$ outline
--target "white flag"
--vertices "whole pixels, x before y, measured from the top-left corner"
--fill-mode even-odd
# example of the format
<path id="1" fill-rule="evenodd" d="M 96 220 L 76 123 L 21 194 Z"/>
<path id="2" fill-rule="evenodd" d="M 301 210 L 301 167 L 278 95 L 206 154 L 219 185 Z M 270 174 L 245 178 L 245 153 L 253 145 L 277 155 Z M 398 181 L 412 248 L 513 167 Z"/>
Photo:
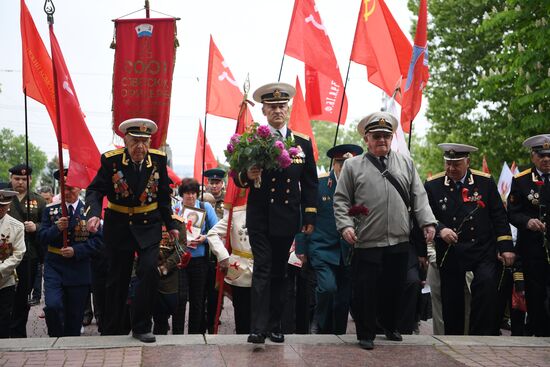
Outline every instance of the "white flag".
<path id="1" fill-rule="evenodd" d="M 512 179 L 513 178 L 513 174 L 506 162 L 504 162 L 498 183 L 498 190 L 500 194 L 503 199 L 507 199 L 508 196 L 510 192 Z"/>
<path id="2" fill-rule="evenodd" d="M 394 134 L 391 146 L 391 150 L 400 152 L 402 155 L 410 156 L 410 154 L 405 136 L 399 120 L 401 115 L 400 108 L 393 97 L 388 103 L 387 112 L 388 112 L 395 116 L 398 122 L 396 131 Z"/>

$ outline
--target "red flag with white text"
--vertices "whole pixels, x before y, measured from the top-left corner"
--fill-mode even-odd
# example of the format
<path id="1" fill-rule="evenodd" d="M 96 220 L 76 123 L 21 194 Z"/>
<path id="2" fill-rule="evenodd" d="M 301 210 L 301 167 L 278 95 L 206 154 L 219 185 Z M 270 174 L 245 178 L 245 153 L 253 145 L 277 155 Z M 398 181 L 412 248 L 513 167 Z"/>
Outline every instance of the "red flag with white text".
<path id="1" fill-rule="evenodd" d="M 405 85 L 403 87 L 402 107 L 401 116 L 401 122 L 403 129 L 406 133 L 410 133 L 412 122 L 420 109 L 422 100 L 422 91 L 426 85 L 429 77 L 428 68 L 427 31 L 427 0 L 420 0 L 417 28 L 412 53 L 410 60 L 410 64 Z"/>
<path id="2" fill-rule="evenodd" d="M 100 154 L 84 120 L 84 116 L 81 110 L 74 86 L 57 40 L 52 28 L 50 28 L 50 38 L 53 66 L 57 79 L 57 89 L 59 108 L 59 115 L 62 135 L 62 139 L 67 142 L 70 160 L 67 178 L 66 185 L 82 188 L 86 188 L 96 175 L 100 165 Z"/>
<path id="3" fill-rule="evenodd" d="M 318 150 L 314 135 L 312 129 L 309 115 L 306 106 L 302 92 L 302 89 L 297 76 L 296 81 L 296 93 L 293 99 L 292 108 L 288 126 L 292 131 L 301 133 L 306 135 L 310 137 L 312 144 L 315 162 L 318 160 Z"/>
<path id="4" fill-rule="evenodd" d="M 22 66 L 23 88 L 28 96 L 45 105 L 55 130 L 57 131 L 56 116 L 55 93 L 52 63 L 51 59 L 43 42 L 39 34 L 25 2 L 21 0 L 20 21 L 22 44 Z M 66 139 L 62 142 L 66 146 Z"/>
<path id="5" fill-rule="evenodd" d="M 215 44 L 211 35 L 210 40 L 210 46 L 208 68 L 207 93 L 206 96 L 206 113 L 218 116 L 237 120 L 243 96 L 238 84 L 219 50 Z M 252 122 L 252 116 L 247 108 L 247 119 Z"/>
<path id="6" fill-rule="evenodd" d="M 306 82 L 306 102 L 311 119 L 338 122 L 339 116 L 341 125 L 345 123 L 347 115 L 347 97 L 344 96 L 344 102 L 341 117 L 340 108 L 344 91 L 342 79 L 338 65 L 328 34 L 327 30 L 322 21 L 314 0 L 295 0 L 294 7 L 285 49 L 285 54 L 302 61 L 306 64 L 305 78 Z"/>
<path id="7" fill-rule="evenodd" d="M 122 136 L 117 127 L 126 119 L 139 117 L 153 120 L 158 125 L 158 132 L 151 137 L 151 148 L 159 148 L 165 141 L 167 136 L 170 113 L 173 69 L 175 64 L 176 26 L 174 18 L 148 18 L 144 19 L 115 19 L 116 44 L 114 60 L 113 87 L 113 129 L 116 134 Z"/>
<path id="8" fill-rule="evenodd" d="M 206 144 L 205 153 L 205 170 L 215 168 L 219 165 L 208 142 L 205 135 L 201 122 L 199 120 L 199 126 L 197 140 L 195 155 L 194 170 L 194 177 L 197 181 L 202 182 L 202 166 L 203 150 L 204 144 Z"/>
<path id="9" fill-rule="evenodd" d="M 366 66 L 369 81 L 383 90 L 390 97 L 394 94 L 394 90 L 401 84 L 401 80 L 407 75 L 412 47 L 410 42 L 402 31 L 383 0 L 377 0 L 367 1 L 361 0 L 361 5 L 358 17 L 352 50 L 350 59 L 355 62 Z M 396 100 L 401 104 L 401 96 L 397 93 Z"/>

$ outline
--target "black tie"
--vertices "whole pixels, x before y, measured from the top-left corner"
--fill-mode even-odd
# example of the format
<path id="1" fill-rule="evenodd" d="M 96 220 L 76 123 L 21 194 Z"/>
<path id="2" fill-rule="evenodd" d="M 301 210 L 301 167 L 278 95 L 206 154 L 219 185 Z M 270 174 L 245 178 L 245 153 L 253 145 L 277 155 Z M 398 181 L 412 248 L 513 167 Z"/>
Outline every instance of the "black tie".
<path id="1" fill-rule="evenodd" d="M 72 217 L 74 213 L 74 210 L 72 205 L 69 205 L 69 212 L 68 210 L 69 214 L 69 217 Z"/>
<path id="2" fill-rule="evenodd" d="M 280 130 L 276 130 L 276 136 L 278 140 L 282 140 L 283 138 L 282 134 Z"/>
<path id="3" fill-rule="evenodd" d="M 462 181 L 456 181 L 455 184 L 458 191 L 460 191 L 463 185 Z"/>
<path id="4" fill-rule="evenodd" d="M 134 166 L 135 172 L 139 174 L 141 170 L 141 163 L 132 162 L 134 163 Z"/>
<path id="5" fill-rule="evenodd" d="M 379 158 L 379 159 L 381 166 L 383 169 L 384 170 L 386 170 L 387 167 L 385 161 L 386 157 L 384 156 L 380 157 Z"/>
<path id="6" fill-rule="evenodd" d="M 544 173 L 546 174 L 542 174 L 543 179 L 544 183 L 545 186 L 549 185 L 550 179 L 550 173 Z"/>

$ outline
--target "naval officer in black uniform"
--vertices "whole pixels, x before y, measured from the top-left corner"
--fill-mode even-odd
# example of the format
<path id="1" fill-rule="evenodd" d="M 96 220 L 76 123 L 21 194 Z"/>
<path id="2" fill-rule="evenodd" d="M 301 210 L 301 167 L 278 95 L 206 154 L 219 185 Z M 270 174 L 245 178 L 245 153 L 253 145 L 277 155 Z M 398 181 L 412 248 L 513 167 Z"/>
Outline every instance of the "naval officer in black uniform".
<path id="1" fill-rule="evenodd" d="M 88 219 L 88 230 L 93 233 L 99 228 L 103 197 L 107 195 L 108 203 L 105 213 L 103 231 L 106 253 L 109 262 L 107 280 L 103 335 L 116 335 L 122 333 L 121 323 L 128 294 L 128 288 L 135 251 L 138 255 L 137 276 L 139 280 L 132 306 L 132 336 L 144 342 L 155 342 L 155 337 L 151 332 L 152 323 L 151 319 L 157 293 L 160 275 L 157 269 L 159 252 L 159 245 L 162 235 L 162 226 L 164 222 L 173 241 L 179 237 L 177 226 L 172 216 L 170 191 L 166 157 L 163 152 L 149 148 L 151 135 L 157 131 L 157 125 L 151 120 L 140 118 L 133 118 L 120 123 L 119 129 L 124 135 L 125 147 L 104 153 L 101 158 L 101 167 L 86 193 L 86 211 Z"/>
<path id="2" fill-rule="evenodd" d="M 546 337 L 550 336 L 550 312 L 549 308 L 550 292 L 550 234 L 549 230 L 550 212 L 550 134 L 544 134 L 527 138 L 522 145 L 531 149 L 531 155 L 532 167 L 518 174 L 513 178 L 508 203 L 508 216 L 510 223 L 518 228 L 517 251 L 522 262 L 525 279 L 525 295 L 531 328 L 535 336 Z"/>
<path id="3" fill-rule="evenodd" d="M 240 172 L 234 179 L 237 186 L 250 189 L 247 204 L 246 223 L 254 259 L 254 268 L 251 295 L 251 333 L 248 338 L 249 343 L 264 343 L 266 335 L 274 342 L 284 342 L 284 336 L 281 329 L 281 319 L 283 307 L 283 287 L 290 247 L 296 234 L 301 231 L 308 235 L 313 232 L 316 214 L 317 192 L 318 183 L 312 146 L 309 136 L 290 131 L 286 125 L 289 110 L 288 102 L 295 94 L 295 88 L 285 83 L 270 83 L 259 88 L 252 94 L 255 101 L 263 103 L 262 110 L 267 119 L 269 127 L 273 134 L 281 138 L 293 137 L 295 146 L 301 151 L 288 168 L 276 170 L 263 170 L 258 167 L 254 167 L 245 172 Z M 254 180 L 260 177 L 262 182 L 260 188 L 254 187 Z"/>
<path id="4" fill-rule="evenodd" d="M 503 204 L 495 183 L 489 174 L 468 168 L 470 164 L 469 152 L 477 151 L 476 147 L 462 144 L 447 143 L 438 145 L 444 151 L 445 171 L 433 176 L 426 182 L 425 186 L 431 208 L 438 221 L 435 243 L 437 262 L 440 270 L 443 319 L 446 335 L 464 335 L 464 297 L 465 273 L 470 270 L 475 274 L 471 287 L 472 294 L 469 331 L 469 335 L 493 335 L 496 317 L 498 278 L 497 270 L 497 251 L 501 255 L 504 266 L 512 266 L 515 257 L 510 229 Z"/>

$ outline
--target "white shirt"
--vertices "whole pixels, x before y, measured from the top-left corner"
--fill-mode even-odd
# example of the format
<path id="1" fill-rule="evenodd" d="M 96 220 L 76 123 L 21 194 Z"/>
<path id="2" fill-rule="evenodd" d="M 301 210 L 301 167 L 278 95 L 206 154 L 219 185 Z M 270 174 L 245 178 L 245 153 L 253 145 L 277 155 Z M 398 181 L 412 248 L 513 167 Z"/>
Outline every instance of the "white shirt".
<path id="1" fill-rule="evenodd" d="M 69 214 L 70 210 L 71 205 L 73 208 L 73 213 L 77 212 L 76 211 L 76 209 L 78 205 L 79 200 L 78 198 L 75 202 L 71 203 L 67 203 L 67 202 L 65 203 Z"/>
<path id="2" fill-rule="evenodd" d="M 273 135 L 277 136 L 279 135 L 275 132 L 279 130 L 283 138 L 286 138 L 287 133 L 288 129 L 286 123 L 282 128 L 278 129 L 277 129 L 272 126 L 268 124 L 269 127 Z"/>

